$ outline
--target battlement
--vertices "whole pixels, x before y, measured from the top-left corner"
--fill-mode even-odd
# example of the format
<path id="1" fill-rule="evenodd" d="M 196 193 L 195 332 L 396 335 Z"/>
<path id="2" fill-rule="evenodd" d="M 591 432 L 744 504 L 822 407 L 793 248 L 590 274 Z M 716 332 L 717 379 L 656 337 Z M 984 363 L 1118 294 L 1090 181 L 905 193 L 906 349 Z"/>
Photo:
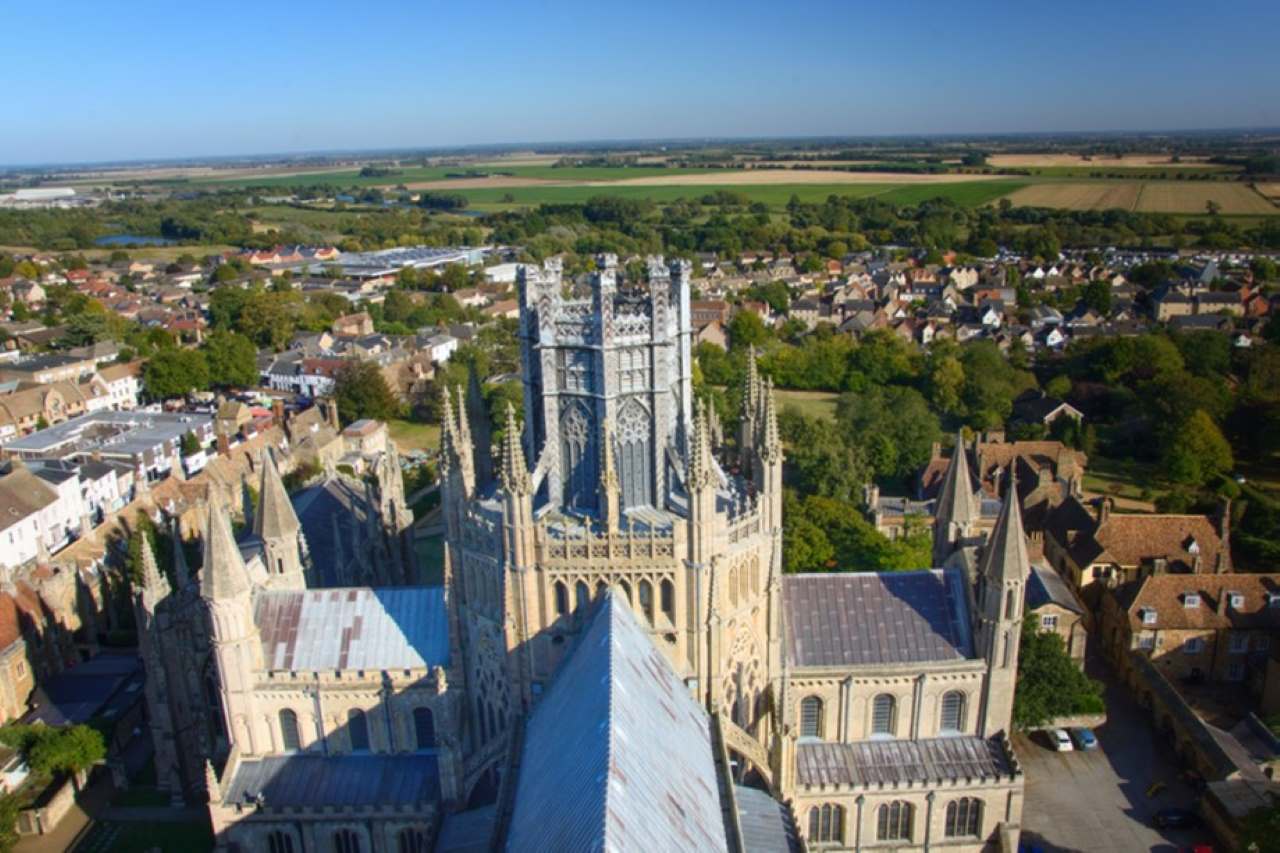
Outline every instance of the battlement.
<path id="1" fill-rule="evenodd" d="M 353 669 L 314 671 L 268 670 L 257 673 L 258 687 L 263 690 L 276 689 L 309 689 L 317 686 L 358 687 L 377 689 L 387 686 L 397 690 L 418 689 L 443 694 L 447 688 L 447 675 L 443 667 L 387 670 L 361 670 Z"/>

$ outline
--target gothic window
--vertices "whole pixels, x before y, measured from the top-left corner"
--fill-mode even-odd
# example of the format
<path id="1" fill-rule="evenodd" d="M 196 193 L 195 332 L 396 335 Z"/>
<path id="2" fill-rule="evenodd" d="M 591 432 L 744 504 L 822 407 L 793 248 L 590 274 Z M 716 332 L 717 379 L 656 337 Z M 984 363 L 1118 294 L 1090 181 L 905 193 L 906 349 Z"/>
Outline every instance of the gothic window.
<path id="1" fill-rule="evenodd" d="M 436 745 L 436 738 L 432 711 L 425 707 L 419 707 L 413 710 L 413 718 L 417 749 L 422 750 L 433 749 Z"/>
<path id="2" fill-rule="evenodd" d="M 1005 615 L 1006 620 L 1015 618 L 1015 593 L 1013 589 L 1009 589 L 1006 594 Z"/>
<path id="3" fill-rule="evenodd" d="M 752 594 L 757 594 L 759 591 L 759 563 L 758 558 L 752 557 L 749 564 L 750 586 Z"/>
<path id="4" fill-rule="evenodd" d="M 598 599 L 603 596 L 607 588 L 606 584 L 603 580 L 599 580 L 596 585 L 594 598 Z"/>
<path id="5" fill-rule="evenodd" d="M 288 708 L 280 711 L 278 716 L 281 732 L 282 751 L 289 752 L 297 751 L 301 748 L 297 714 Z"/>
<path id="6" fill-rule="evenodd" d="M 575 586 L 575 609 L 580 612 L 586 607 L 590 600 L 590 593 L 587 584 L 583 581 L 578 581 Z"/>
<path id="7" fill-rule="evenodd" d="M 736 606 L 738 598 L 738 583 L 737 578 L 739 571 L 739 567 L 735 565 L 730 568 L 728 575 L 728 597 L 731 606 Z"/>
<path id="8" fill-rule="evenodd" d="M 359 836 L 354 830 L 344 828 L 336 831 L 333 835 L 333 843 L 334 853 L 361 853 L 361 848 Z"/>
<path id="9" fill-rule="evenodd" d="M 977 837 L 981 835 L 982 801 L 976 798 L 962 797 L 948 803 L 945 815 L 945 836 L 949 838 L 964 837 Z"/>
<path id="10" fill-rule="evenodd" d="M 593 389 L 592 377 L 593 375 L 592 352 L 584 350 L 558 350 L 558 383 L 561 390 L 585 393 L 591 393 Z"/>
<path id="11" fill-rule="evenodd" d="M 574 402 L 567 406 L 562 417 L 561 431 L 562 435 L 562 470 L 565 505 L 572 507 L 593 508 L 595 504 L 594 498 L 597 488 L 596 462 L 595 458 L 592 419 L 585 406 L 580 402 Z"/>
<path id="12" fill-rule="evenodd" d="M 352 751 L 369 751 L 370 745 L 367 719 L 364 712 L 359 709 L 353 709 L 348 712 L 348 732 Z"/>
<path id="13" fill-rule="evenodd" d="M 568 614 L 569 610 L 569 598 L 568 589 L 563 581 L 556 581 L 554 585 L 554 589 L 555 609 L 558 616 L 564 616 Z"/>
<path id="14" fill-rule="evenodd" d="M 891 840 L 910 841 L 912 836 L 913 807 L 909 802 L 898 800 L 880 806 L 878 812 L 877 839 L 883 841 Z"/>
<path id="15" fill-rule="evenodd" d="M 267 839 L 268 843 L 268 853 L 294 853 L 295 849 L 292 834 L 283 830 L 275 830 L 268 833 Z"/>
<path id="16" fill-rule="evenodd" d="M 878 694 L 873 701 L 872 724 L 872 735 L 893 736 L 896 728 L 896 700 L 891 694 Z"/>
<path id="17" fill-rule="evenodd" d="M 1012 648 L 1011 635 L 1009 631 L 1004 634 L 1002 664 L 1003 668 L 1007 668 L 1011 665 Z"/>
<path id="18" fill-rule="evenodd" d="M 428 853 L 426 834 L 421 828 L 410 827 L 401 830 L 397 837 L 398 853 Z"/>
<path id="19" fill-rule="evenodd" d="M 663 579 L 660 584 L 661 610 L 668 621 L 673 625 L 676 623 L 675 608 L 675 592 L 674 583 L 669 579 Z"/>
<path id="20" fill-rule="evenodd" d="M 813 844 L 822 844 L 839 843 L 843 841 L 844 831 L 844 808 L 836 804 L 826 803 L 812 808 L 809 813 L 809 829 L 807 841 Z"/>
<path id="21" fill-rule="evenodd" d="M 619 581 L 619 586 L 629 605 L 632 604 L 632 589 L 630 583 L 625 580 Z"/>
<path id="22" fill-rule="evenodd" d="M 624 508 L 653 504 L 651 448 L 651 421 L 649 413 L 639 401 L 632 397 L 622 406 L 617 422 L 617 448 L 621 497 Z"/>
<path id="23" fill-rule="evenodd" d="M 653 597 L 653 593 L 652 584 L 646 579 L 639 582 L 639 601 L 641 609 L 647 622 L 652 625 L 654 620 Z"/>
<path id="24" fill-rule="evenodd" d="M 940 728 L 941 732 L 954 734 L 963 731 L 965 724 L 966 698 L 964 693 L 960 691 L 949 691 L 942 697 L 941 710 L 941 719 Z"/>
<path id="25" fill-rule="evenodd" d="M 749 579 L 750 567 L 747 563 L 743 563 L 739 569 L 739 596 L 745 602 L 749 600 Z"/>
<path id="26" fill-rule="evenodd" d="M 808 696 L 801 701 L 800 712 L 800 736 L 807 738 L 822 738 L 822 728 L 823 704 L 821 698 L 814 696 Z"/>

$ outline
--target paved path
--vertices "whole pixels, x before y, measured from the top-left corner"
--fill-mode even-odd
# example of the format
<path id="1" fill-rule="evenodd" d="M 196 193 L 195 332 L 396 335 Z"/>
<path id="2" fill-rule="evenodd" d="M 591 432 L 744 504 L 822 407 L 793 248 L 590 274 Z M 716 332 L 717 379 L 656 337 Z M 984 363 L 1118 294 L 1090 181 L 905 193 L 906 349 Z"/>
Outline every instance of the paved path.
<path id="1" fill-rule="evenodd" d="M 1108 723 L 1095 730 L 1101 747 L 1094 751 L 1059 753 L 1050 750 L 1040 735 L 1033 739 L 1017 735 L 1014 746 L 1025 768 L 1026 788 L 1022 822 L 1024 842 L 1047 853 L 1058 851 L 1174 851 L 1193 843 L 1211 841 L 1207 830 L 1160 831 L 1151 826 L 1153 812 L 1166 807 L 1193 807 L 1197 795 L 1179 779 L 1179 770 L 1167 745 L 1152 730 L 1144 713 L 1120 686 L 1107 683 Z M 1167 787 L 1153 797 L 1146 794 L 1153 782 L 1163 782 Z M 1096 678 L 1106 673 L 1092 673 Z"/>

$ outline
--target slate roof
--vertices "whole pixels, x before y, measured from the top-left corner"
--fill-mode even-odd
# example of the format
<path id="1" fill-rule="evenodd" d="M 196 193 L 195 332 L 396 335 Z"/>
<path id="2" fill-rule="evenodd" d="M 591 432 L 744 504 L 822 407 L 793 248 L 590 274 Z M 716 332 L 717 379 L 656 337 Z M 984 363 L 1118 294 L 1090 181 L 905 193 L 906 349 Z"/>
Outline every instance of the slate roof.
<path id="1" fill-rule="evenodd" d="M 797 780 L 802 785 L 895 785 L 969 779 L 987 779 L 1011 775 L 1013 770 L 1001 746 L 995 741 L 973 736 L 961 736 L 914 740 L 888 739 L 848 743 L 804 742 L 797 744 Z"/>
<path id="2" fill-rule="evenodd" d="M 437 756 L 430 754 L 391 755 L 342 755 L 292 754 L 240 762 L 223 802 L 227 804 L 248 802 L 261 794 L 264 804 L 269 807 L 373 806 L 385 807 L 414 805 L 439 801 L 440 792 Z"/>
<path id="3" fill-rule="evenodd" d="M 291 499 L 294 511 L 302 527 L 314 571 L 319 585 L 334 586 L 347 582 L 343 564 L 350 562 L 356 555 L 357 527 L 363 533 L 370 511 L 364 492 L 342 477 L 335 476 L 295 493 Z M 339 543 L 335 538 L 334 519 L 338 520 Z"/>
<path id="4" fill-rule="evenodd" d="M 1047 566 L 1040 564 L 1033 564 L 1025 592 L 1027 610 L 1033 610 L 1051 603 L 1076 613 L 1083 614 L 1083 608 L 1061 576 Z"/>
<path id="5" fill-rule="evenodd" d="M 446 814 L 443 818 L 434 849 L 434 853 L 489 853 L 491 841 L 496 821 L 496 805 L 490 805 L 461 812 Z"/>
<path id="6" fill-rule="evenodd" d="M 847 666 L 955 661 L 973 658 L 966 579 L 959 569 L 906 572 L 798 574 L 783 577 L 783 614 L 788 655 L 793 666 Z"/>
<path id="7" fill-rule="evenodd" d="M 275 670 L 294 671 L 409 669 L 448 665 L 449 659 L 448 629 L 442 588 L 436 587 L 358 588 L 264 591 L 255 598 L 255 622 L 260 633 L 266 668 Z"/>
<path id="8" fill-rule="evenodd" d="M 527 853 L 608 849 L 617 853 L 682 850 L 727 851 L 716 769 L 713 760 L 709 719 L 662 654 L 642 631 L 626 602 L 607 592 L 596 606 L 577 645 L 528 721 L 505 849 Z"/>
<path id="9" fill-rule="evenodd" d="M 734 789 L 744 853 L 798 853 L 802 848 L 789 809 L 775 800 L 767 792 L 737 784 Z"/>

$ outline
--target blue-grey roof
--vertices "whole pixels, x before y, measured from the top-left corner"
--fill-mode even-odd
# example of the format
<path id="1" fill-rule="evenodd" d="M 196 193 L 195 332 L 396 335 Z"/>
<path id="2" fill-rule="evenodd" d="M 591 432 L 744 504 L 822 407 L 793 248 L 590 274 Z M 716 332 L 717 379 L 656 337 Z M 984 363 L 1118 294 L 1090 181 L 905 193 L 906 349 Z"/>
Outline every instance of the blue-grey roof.
<path id="1" fill-rule="evenodd" d="M 371 806 L 389 807 L 423 804 L 439 801 L 440 793 L 437 756 L 430 754 L 388 755 L 343 755 L 293 754 L 240 762 L 224 799 L 226 804 L 250 802 L 261 795 L 263 804 L 269 807 Z"/>
<path id="2" fill-rule="evenodd" d="M 1049 603 L 1053 603 L 1077 613 L 1083 613 L 1083 608 L 1060 575 L 1047 566 L 1032 563 L 1029 581 L 1026 587 L 1025 599 L 1027 608 L 1033 610 Z"/>
<path id="3" fill-rule="evenodd" d="M 444 815 L 433 853 L 489 853 L 496 820 L 496 806 L 490 805 L 466 811 Z"/>
<path id="4" fill-rule="evenodd" d="M 23 720 L 27 723 L 41 722 L 56 726 L 85 723 L 96 716 L 114 719 L 142 698 L 142 688 L 145 678 L 142 661 L 137 655 L 105 652 L 45 680 L 38 686 L 32 700 L 33 709 Z"/>
<path id="5" fill-rule="evenodd" d="M 744 853 L 799 853 L 801 847 L 795 826 L 788 808 L 763 791 L 739 785 L 734 787 Z"/>
<path id="6" fill-rule="evenodd" d="M 783 577 L 783 610 L 787 648 L 792 665 L 821 667 L 953 661 L 973 658 L 966 578 L 958 569 L 905 572 L 798 574 Z"/>
<path id="7" fill-rule="evenodd" d="M 291 591 L 263 591 L 255 599 L 255 622 L 260 633 L 266 668 L 287 671 L 318 671 L 342 669 L 388 670 L 445 666 L 449 663 L 448 626 L 442 587 L 406 587 L 398 588 L 343 588 Z"/>
<path id="8" fill-rule="evenodd" d="M 797 780 L 802 785 L 900 785 L 912 783 L 991 778 L 1010 775 L 1013 771 L 999 742 L 974 736 L 962 736 L 914 740 L 877 740 L 848 743 L 802 742 L 797 745 Z"/>
<path id="9" fill-rule="evenodd" d="M 714 851 L 727 849 L 708 717 L 637 622 L 626 602 L 607 592 L 577 645 L 528 721 L 505 849 L 522 853 L 607 850 L 622 853 L 661 851 Z"/>
<path id="10" fill-rule="evenodd" d="M 319 483 L 303 489 L 290 497 L 305 537 L 317 584 L 321 586 L 335 586 L 349 582 L 345 568 L 356 556 L 357 536 L 362 535 L 370 512 L 365 493 L 340 476 L 333 476 Z M 342 538 L 340 548 L 335 541 L 334 519 L 338 521 L 338 536 Z"/>

